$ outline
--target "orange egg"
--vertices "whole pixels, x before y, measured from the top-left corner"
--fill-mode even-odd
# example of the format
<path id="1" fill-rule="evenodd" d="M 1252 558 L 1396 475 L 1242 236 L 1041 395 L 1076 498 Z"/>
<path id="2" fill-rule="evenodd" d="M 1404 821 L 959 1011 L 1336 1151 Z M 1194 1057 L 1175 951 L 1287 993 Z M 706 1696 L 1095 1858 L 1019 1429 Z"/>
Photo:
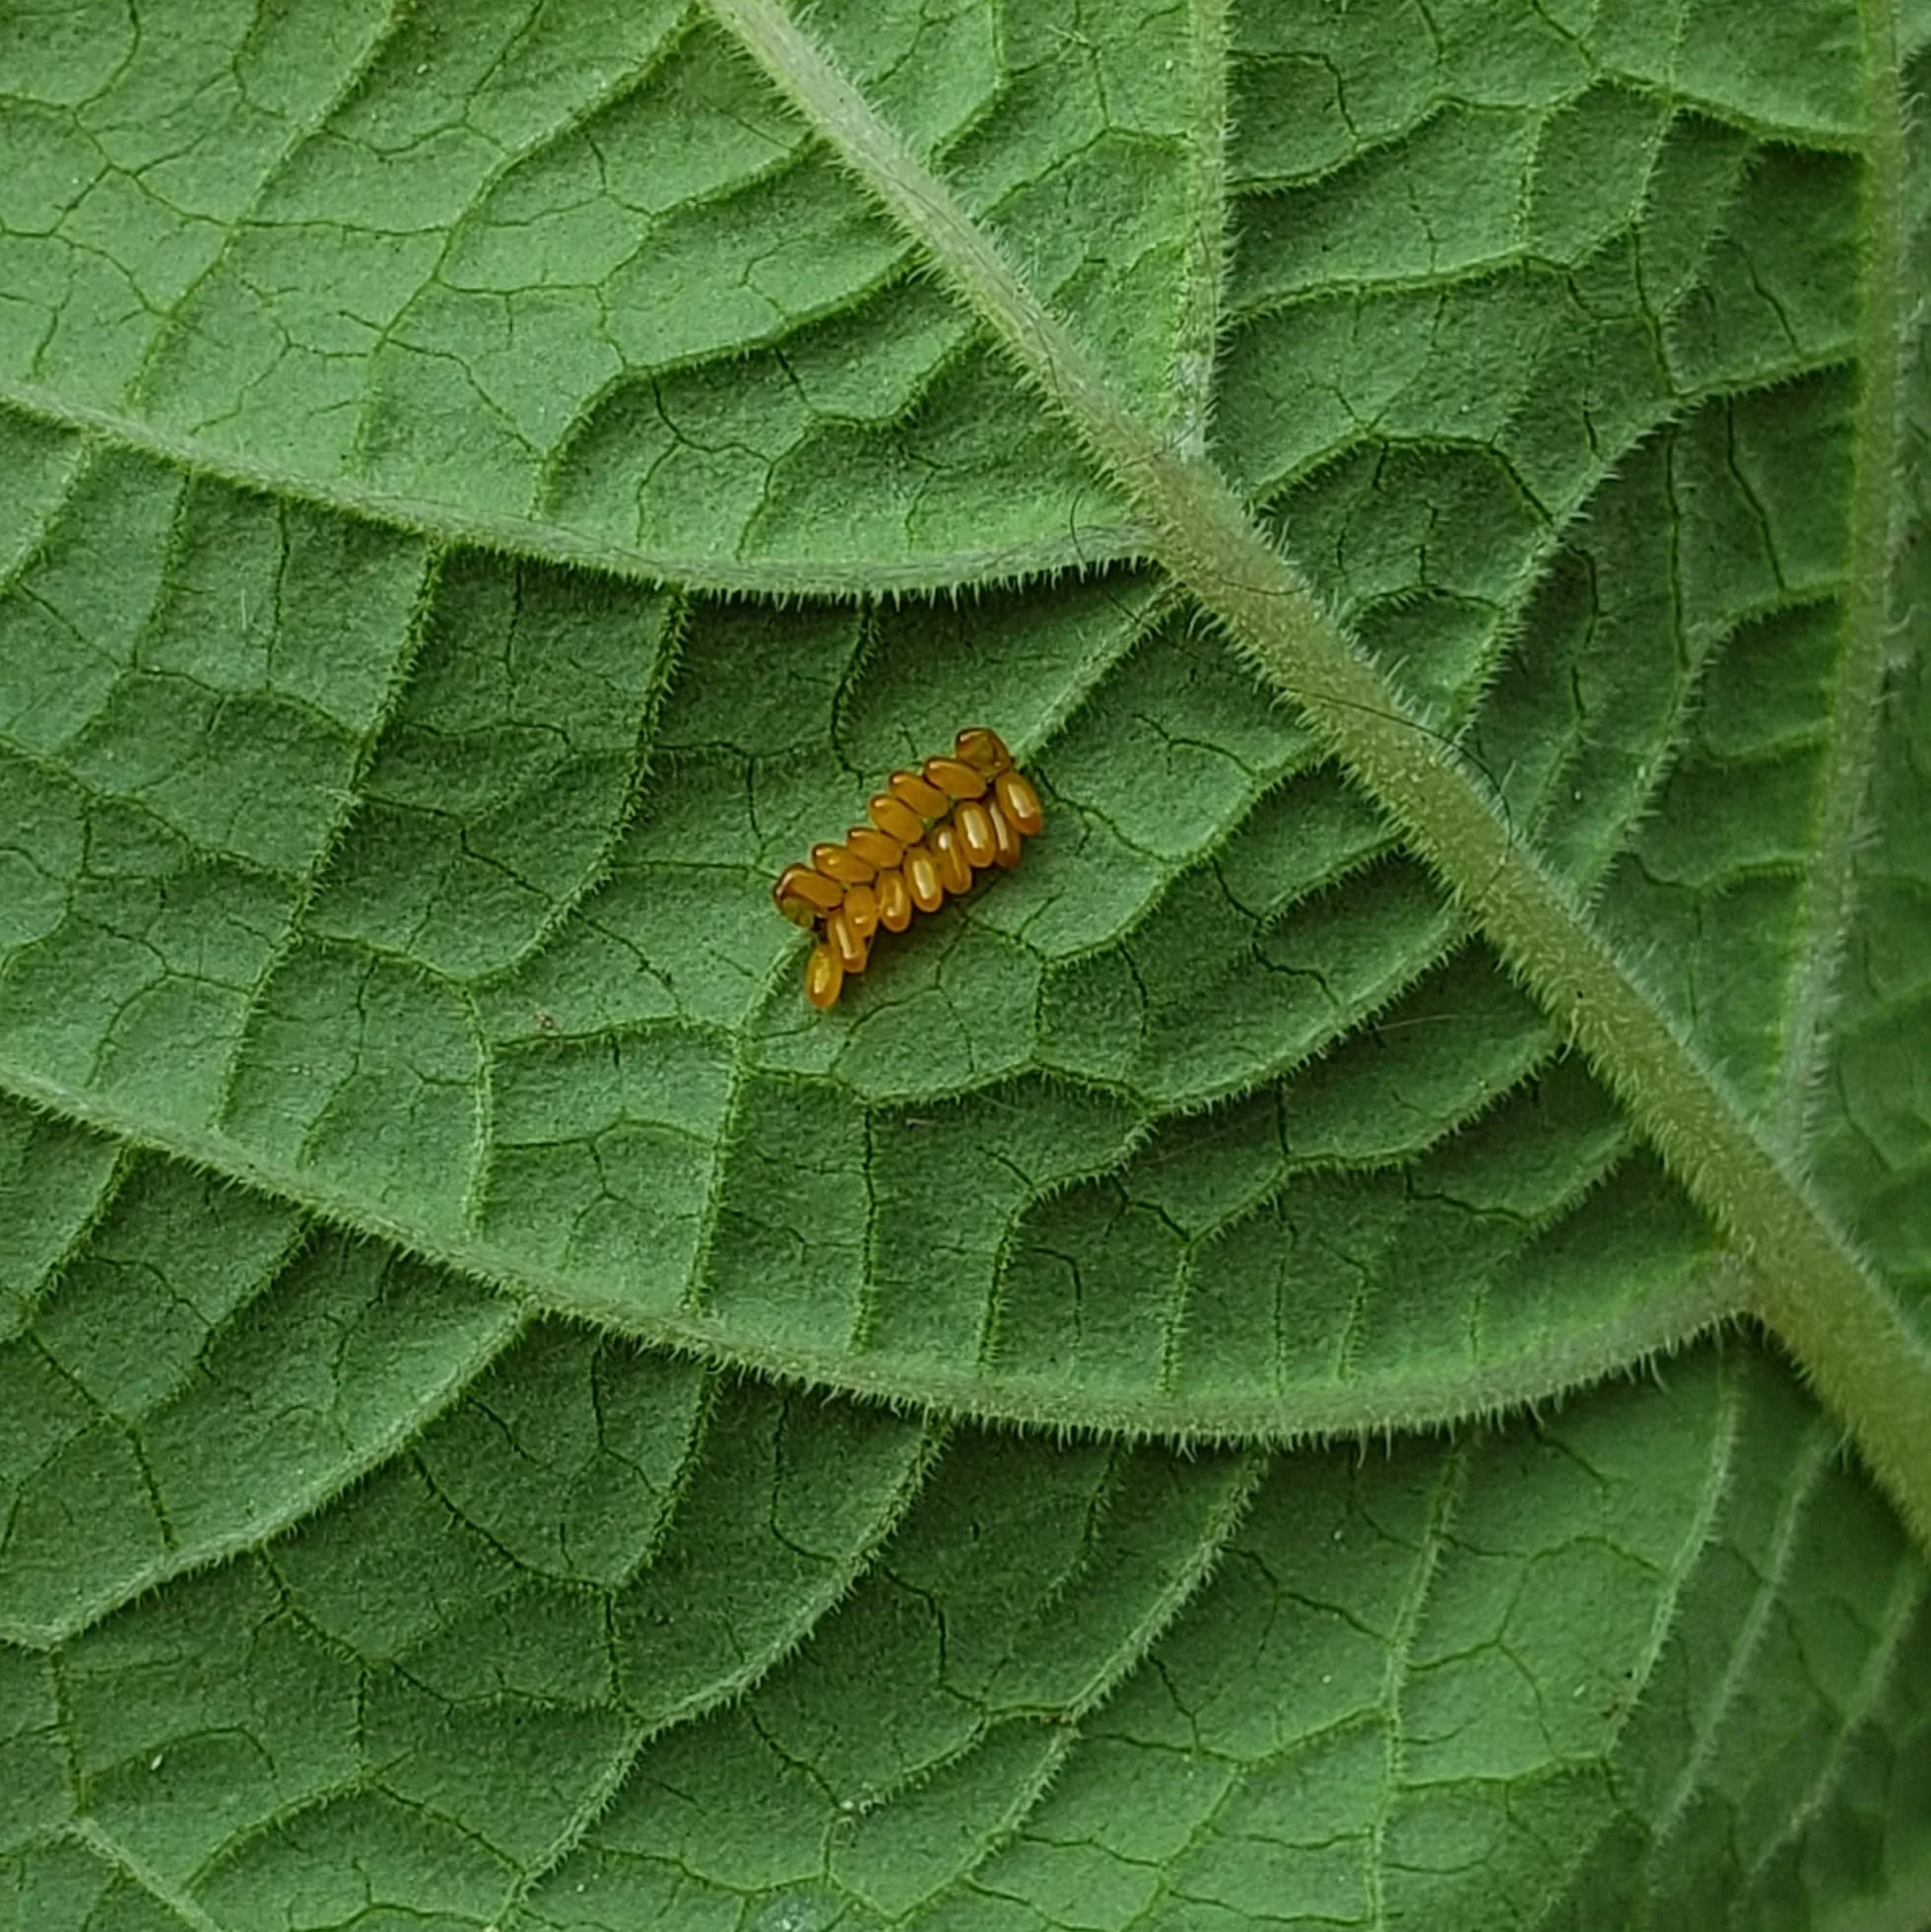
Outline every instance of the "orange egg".
<path id="1" fill-rule="evenodd" d="M 948 893 L 957 896 L 970 890 L 972 870 L 955 827 L 947 820 L 934 826 L 928 835 L 927 843 L 937 863 L 941 882 Z"/>
<path id="2" fill-rule="evenodd" d="M 987 782 L 985 775 L 965 762 L 955 758 L 935 757 L 925 760 L 922 769 L 925 780 L 955 800 L 975 799 L 983 795 Z"/>
<path id="3" fill-rule="evenodd" d="M 920 840 L 924 833 L 924 821 L 908 806 L 889 792 L 873 796 L 866 809 L 875 826 L 902 847 Z"/>
<path id="4" fill-rule="evenodd" d="M 954 822 L 960 841 L 967 859 L 974 869 L 981 869 L 993 863 L 996 853 L 997 843 L 989 807 L 978 800 L 964 800 L 955 809 Z"/>
<path id="5" fill-rule="evenodd" d="M 950 811 L 951 799 L 945 791 L 917 773 L 906 771 L 894 772 L 889 782 L 890 793 L 916 813 L 927 824 Z"/>
<path id="6" fill-rule="evenodd" d="M 935 855 L 927 845 L 917 844 L 906 851 L 903 873 L 913 904 L 919 911 L 932 912 L 938 910 L 945 898 L 942 877 Z"/>
<path id="7" fill-rule="evenodd" d="M 1043 827 L 1043 809 L 1036 791 L 1023 775 L 1014 768 L 999 773 L 994 782 L 996 798 L 1015 830 L 1024 836 L 1032 836 Z"/>
<path id="8" fill-rule="evenodd" d="M 821 941 L 813 950 L 807 965 L 806 993 L 811 1004 L 821 1010 L 828 1010 L 836 1003 L 842 986 L 843 970 L 836 952 L 829 941 Z"/>

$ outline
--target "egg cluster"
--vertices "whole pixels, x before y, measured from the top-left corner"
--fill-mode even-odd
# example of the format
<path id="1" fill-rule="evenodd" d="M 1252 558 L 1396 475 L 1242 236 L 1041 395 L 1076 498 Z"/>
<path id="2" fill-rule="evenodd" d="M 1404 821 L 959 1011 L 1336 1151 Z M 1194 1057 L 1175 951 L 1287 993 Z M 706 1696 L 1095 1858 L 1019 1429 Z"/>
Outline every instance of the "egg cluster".
<path id="1" fill-rule="evenodd" d="M 977 726 L 958 733 L 953 755 L 928 758 L 919 771 L 896 771 L 867 807 L 870 824 L 851 829 L 843 842 L 814 845 L 809 864 L 786 866 L 772 892 L 784 916 L 820 936 L 806 969 L 806 996 L 821 1010 L 836 1004 L 846 975 L 864 971 L 876 931 L 903 932 L 916 911 L 935 912 L 947 897 L 967 891 L 977 869 L 1018 866 L 1024 838 L 1038 833 L 1044 821 L 1040 800 L 997 733 Z"/>

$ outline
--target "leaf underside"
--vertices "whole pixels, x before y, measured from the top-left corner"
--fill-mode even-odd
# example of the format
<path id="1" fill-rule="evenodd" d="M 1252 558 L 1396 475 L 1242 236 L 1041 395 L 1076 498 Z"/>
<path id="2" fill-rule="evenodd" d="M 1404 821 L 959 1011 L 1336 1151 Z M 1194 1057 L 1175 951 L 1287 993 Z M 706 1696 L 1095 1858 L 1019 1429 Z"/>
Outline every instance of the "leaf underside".
<path id="1" fill-rule="evenodd" d="M 1090 359 L 1107 407 L 1224 478 L 1406 706 L 1419 758 L 1454 752 L 1900 1326 L 1904 1366 L 1812 1396 L 1722 1188 L 1644 1129 L 1639 1070 L 1592 1043 L 1289 691 L 1258 684 L 1091 432 L 1099 405 L 1017 368 L 954 262 L 920 250 L 841 124 L 727 6 L 549 4 L 0 7 L 0 1927 L 679 1928 L 1829 1927 L 1931 1920 L 1931 1608 L 1906 1471 L 1882 1462 L 1897 1388 L 1931 1414 L 1931 381 L 1927 134 L 1895 104 L 1931 81 L 1931 15 L 1843 0 L 1188 6 L 821 4 L 816 42 Z M 1047 803 L 1024 866 L 886 944 L 831 1015 L 810 1011 L 769 878 L 853 820 L 886 774 L 981 721 L 1010 739 Z"/>

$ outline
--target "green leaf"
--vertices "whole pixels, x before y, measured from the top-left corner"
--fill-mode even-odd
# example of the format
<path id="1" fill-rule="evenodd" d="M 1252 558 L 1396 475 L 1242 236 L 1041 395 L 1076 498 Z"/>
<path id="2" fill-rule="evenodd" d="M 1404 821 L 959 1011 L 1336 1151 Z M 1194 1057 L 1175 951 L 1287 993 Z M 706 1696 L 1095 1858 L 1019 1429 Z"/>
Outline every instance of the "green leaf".
<path id="1" fill-rule="evenodd" d="M 1931 1915 L 1931 360 L 1922 291 L 1931 284 L 1931 12 L 1866 0 L 1133 6 L 634 5 L 230 8 L 0 12 L 0 1923 L 23 1927 L 1009 1928 L 1918 1926 Z M 810 1010 L 767 883 L 903 766 L 983 721 L 1009 737 L 1047 803 L 1023 868 L 890 941 L 830 1015 Z"/>

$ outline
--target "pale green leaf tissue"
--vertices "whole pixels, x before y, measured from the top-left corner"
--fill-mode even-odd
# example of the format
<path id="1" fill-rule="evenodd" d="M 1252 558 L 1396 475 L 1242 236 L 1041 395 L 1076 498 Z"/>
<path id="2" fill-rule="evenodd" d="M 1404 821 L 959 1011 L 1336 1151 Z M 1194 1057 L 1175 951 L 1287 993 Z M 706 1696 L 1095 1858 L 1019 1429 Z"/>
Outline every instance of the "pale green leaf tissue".
<path id="1" fill-rule="evenodd" d="M 1931 1899 L 1931 17 L 1921 0 L 426 0 L 0 1 L 0 1932 L 1924 1932 Z M 1013 742 L 1048 808 L 1024 867 L 887 944 L 831 1015 L 811 1011 L 770 877 L 852 820 L 885 774 L 983 721 Z"/>

